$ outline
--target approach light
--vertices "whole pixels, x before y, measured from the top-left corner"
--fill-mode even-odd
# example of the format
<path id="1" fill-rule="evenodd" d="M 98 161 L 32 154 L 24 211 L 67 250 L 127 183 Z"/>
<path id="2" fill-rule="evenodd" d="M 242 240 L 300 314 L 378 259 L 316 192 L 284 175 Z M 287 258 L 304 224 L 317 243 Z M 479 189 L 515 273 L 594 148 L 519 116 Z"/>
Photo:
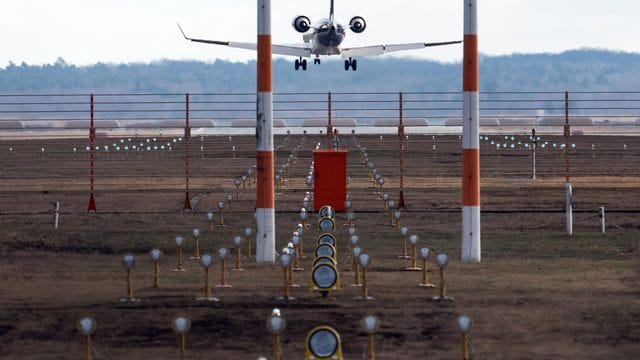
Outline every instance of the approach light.
<path id="1" fill-rule="evenodd" d="M 375 359 L 374 344 L 374 335 L 378 330 L 380 326 L 380 321 L 378 317 L 372 315 L 368 315 L 361 320 L 361 324 L 363 331 L 367 334 L 368 342 L 367 350 L 368 354 L 368 359 Z"/>
<path id="2" fill-rule="evenodd" d="M 227 258 L 229 254 L 229 250 L 225 247 L 222 247 L 218 249 L 218 257 L 220 258 L 221 262 L 221 269 L 220 284 L 215 286 L 218 287 L 227 288 L 232 286 L 227 283 L 226 259 Z"/>
<path id="3" fill-rule="evenodd" d="M 429 284 L 428 273 L 427 264 L 427 260 L 430 254 L 430 249 L 426 247 L 424 247 L 420 249 L 418 253 L 423 262 L 422 273 L 422 282 L 418 286 L 422 287 L 432 288 L 436 286 L 430 283 Z"/>
<path id="4" fill-rule="evenodd" d="M 119 299 L 122 302 L 139 302 L 140 300 L 133 297 L 132 283 L 131 274 L 131 269 L 135 266 L 136 262 L 135 257 L 132 253 L 126 253 L 122 259 L 122 263 L 125 268 L 127 272 L 127 294 L 126 298 Z"/>
<path id="5" fill-rule="evenodd" d="M 232 270 L 244 270 L 240 265 L 241 251 L 241 247 L 243 242 L 243 238 L 240 236 L 236 236 L 233 238 L 233 242 L 235 249 L 236 254 L 235 257 L 235 268 Z"/>
<path id="6" fill-rule="evenodd" d="M 185 360 L 186 346 L 186 334 L 189 330 L 191 326 L 191 322 L 189 318 L 181 315 L 177 315 L 172 321 L 172 328 L 174 332 L 178 335 L 178 352 L 181 360 Z"/>
<path id="7" fill-rule="evenodd" d="M 162 255 L 162 251 L 161 250 L 157 248 L 153 248 L 150 252 L 150 257 L 154 264 L 154 270 L 153 287 L 158 288 L 159 286 L 160 273 L 159 262 Z"/>
<path id="8" fill-rule="evenodd" d="M 469 316 L 465 315 L 462 315 L 457 318 L 457 324 L 461 332 L 462 342 L 462 360 L 469 360 L 469 340 L 468 333 L 471 327 L 472 322 Z"/>
<path id="9" fill-rule="evenodd" d="M 189 258 L 192 259 L 199 259 L 200 257 L 200 250 L 199 243 L 200 229 L 196 227 L 192 229 L 192 234 L 195 240 L 195 255 Z"/>
<path id="10" fill-rule="evenodd" d="M 329 217 L 322 217 L 318 222 L 318 229 L 324 232 L 333 232 L 335 229 L 335 221 L 333 218 Z"/>
<path id="11" fill-rule="evenodd" d="M 440 279 L 439 288 L 439 296 L 431 298 L 433 299 L 431 300 L 440 302 L 445 301 L 453 301 L 453 298 L 446 296 L 446 290 L 444 276 L 444 269 L 449 264 L 449 258 L 446 254 L 442 253 L 436 256 L 436 263 L 439 269 L 439 281 Z"/>
<path id="12" fill-rule="evenodd" d="M 96 328 L 96 321 L 90 316 L 84 316 L 77 321 L 77 328 L 80 334 L 84 336 L 83 347 L 83 360 L 91 360 L 92 352 L 91 340 L 91 336 Z"/>
<path id="13" fill-rule="evenodd" d="M 333 328 L 329 326 L 318 326 L 309 332 L 306 343 L 305 360 L 333 359 L 338 360 L 343 360 L 341 345 L 341 339 L 339 333 Z"/>
<path id="14" fill-rule="evenodd" d="M 405 269 L 405 270 L 412 271 L 419 271 L 422 269 L 418 267 L 416 262 L 417 260 L 417 248 L 418 236 L 414 234 L 409 237 L 409 241 L 412 247 L 411 264 L 410 266 Z"/>

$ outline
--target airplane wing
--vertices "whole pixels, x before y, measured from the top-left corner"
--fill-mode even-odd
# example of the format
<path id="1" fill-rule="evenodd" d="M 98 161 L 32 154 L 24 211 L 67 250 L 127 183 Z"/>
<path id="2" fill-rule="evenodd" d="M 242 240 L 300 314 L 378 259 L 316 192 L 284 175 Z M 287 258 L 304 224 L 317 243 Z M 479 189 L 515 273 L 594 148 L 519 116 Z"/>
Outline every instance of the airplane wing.
<path id="1" fill-rule="evenodd" d="M 272 54 L 283 55 L 302 57 L 311 57 L 311 49 L 303 46 L 287 45 L 282 45 L 272 44 Z M 184 38 L 193 42 L 196 42 L 209 44 L 225 46 L 250 50 L 257 50 L 257 44 L 255 43 L 224 41 L 190 38 L 185 34 L 179 24 L 177 24 Z"/>
<path id="2" fill-rule="evenodd" d="M 341 52 L 343 58 L 354 57 L 379 55 L 390 52 L 413 50 L 422 48 L 455 44 L 461 43 L 463 41 L 450 41 L 446 42 L 426 43 L 415 43 L 397 44 L 381 45 L 365 46 L 361 47 L 343 48 Z"/>

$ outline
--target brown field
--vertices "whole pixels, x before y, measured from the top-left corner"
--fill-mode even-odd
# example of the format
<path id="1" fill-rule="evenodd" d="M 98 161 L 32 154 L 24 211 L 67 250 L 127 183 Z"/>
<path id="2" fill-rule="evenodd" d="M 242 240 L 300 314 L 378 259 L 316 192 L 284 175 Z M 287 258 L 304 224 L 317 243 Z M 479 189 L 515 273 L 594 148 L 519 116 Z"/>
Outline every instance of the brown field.
<path id="1" fill-rule="evenodd" d="M 282 335 L 284 359 L 303 359 L 305 336 L 314 326 L 328 324 L 341 333 L 343 353 L 346 359 L 366 359 L 366 336 L 360 329 L 359 320 L 370 313 L 381 317 L 382 325 L 375 341 L 378 359 L 459 358 L 461 338 L 455 322 L 458 315 L 467 313 L 474 321 L 470 334 L 476 359 L 561 359 L 638 358 L 640 351 L 640 139 L 634 137 L 576 137 L 577 148 L 570 153 L 575 210 L 574 236 L 564 235 L 564 182 L 565 160 L 559 150 L 538 151 L 538 180 L 529 180 L 531 156 L 527 150 L 497 150 L 484 143 L 482 150 L 482 263 L 465 265 L 460 262 L 460 145 L 457 137 L 411 136 L 406 146 L 404 195 L 408 205 L 400 222 L 421 238 L 419 245 L 450 254 L 452 260 L 445 272 L 448 294 L 456 300 L 451 303 L 431 303 L 438 290 L 418 288 L 421 273 L 404 271 L 409 261 L 397 258 L 401 250 L 400 236 L 369 182 L 369 175 L 350 136 L 342 139 L 342 146 L 350 150 L 348 175 L 361 245 L 373 258 L 368 277 L 373 301 L 354 301 L 362 289 L 354 287 L 347 242 L 346 216 L 338 213 L 338 260 L 342 288 L 327 299 L 308 291 L 311 258 L 301 260 L 305 271 L 294 274 L 293 302 L 283 304 L 273 299 L 282 293 L 282 269 L 242 258 L 243 271 L 229 271 L 230 288 L 213 288 L 220 302 L 211 304 L 194 301 L 203 293 L 204 272 L 195 261 L 186 259 L 186 273 L 171 272 L 176 262 L 173 241 L 176 234 L 189 234 L 195 225 L 203 230 L 202 250 L 212 253 L 253 224 L 255 184 L 248 186 L 225 214 L 225 226 L 208 229 L 205 214 L 228 194 L 235 194 L 234 179 L 255 164 L 252 137 L 220 137 L 192 138 L 190 157 L 190 198 L 195 211 L 182 211 L 184 196 L 184 146 L 162 153 L 96 153 L 96 198 L 98 213 L 87 213 L 89 164 L 84 139 L 1 140 L 0 235 L 0 359 L 66 359 L 82 357 L 82 339 L 74 325 L 81 315 L 90 314 L 99 323 L 93 339 L 95 359 L 177 359 L 176 338 L 169 324 L 176 314 L 187 314 L 193 321 L 187 337 L 188 359 L 255 359 L 262 354 L 271 359 L 271 337 L 264 324 L 273 307 L 280 307 L 288 325 Z M 306 188 L 303 180 L 310 166 L 311 150 L 321 138 L 277 137 L 279 167 L 294 147 L 303 144 L 286 185 L 276 197 L 278 249 L 285 245 L 294 230 Z M 389 135 L 384 138 L 357 136 L 386 180 L 385 190 L 397 200 L 399 182 L 397 137 Z M 126 277 L 120 258 L 128 251 L 138 256 L 133 273 L 134 295 L 142 300 L 134 304 L 118 302 L 126 293 Z M 160 289 L 151 288 L 153 266 L 147 253 L 154 246 L 163 250 Z M 597 207 L 605 206 L 609 220 L 606 235 L 599 234 Z M 312 227 L 303 235 L 305 253 L 310 254 L 319 231 Z M 51 202 L 61 201 L 60 229 L 52 229 Z M 194 252 L 193 238 L 187 235 L 186 258 Z M 213 283 L 219 283 L 220 263 L 215 259 Z M 437 271 L 432 271 L 431 280 L 437 284 Z M 113 139 L 99 139 L 100 147 Z M 238 147 L 234 157 L 230 144 Z"/>

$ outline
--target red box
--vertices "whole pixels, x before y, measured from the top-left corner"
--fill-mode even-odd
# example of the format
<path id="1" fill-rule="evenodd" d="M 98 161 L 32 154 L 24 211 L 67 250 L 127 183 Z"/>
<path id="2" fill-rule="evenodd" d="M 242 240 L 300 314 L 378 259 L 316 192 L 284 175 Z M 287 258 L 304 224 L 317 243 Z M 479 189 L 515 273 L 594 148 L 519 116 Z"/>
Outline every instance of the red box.
<path id="1" fill-rule="evenodd" d="M 329 205 L 333 207 L 336 211 L 345 211 L 347 167 L 347 150 L 313 150 L 314 164 L 314 211 L 319 211 L 322 206 Z"/>

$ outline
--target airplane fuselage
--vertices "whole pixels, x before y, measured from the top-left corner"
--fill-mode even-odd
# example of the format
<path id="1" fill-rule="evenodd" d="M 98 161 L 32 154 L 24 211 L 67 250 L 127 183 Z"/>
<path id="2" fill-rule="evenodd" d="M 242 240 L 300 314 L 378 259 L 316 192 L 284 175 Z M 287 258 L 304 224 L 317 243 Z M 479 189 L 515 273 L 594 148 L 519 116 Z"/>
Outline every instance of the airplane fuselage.
<path id="1" fill-rule="evenodd" d="M 337 55 L 341 54 L 340 47 L 346 35 L 345 28 L 339 24 L 325 23 L 319 27 L 314 36 L 314 42 L 311 53 L 318 56 L 321 55 Z"/>

